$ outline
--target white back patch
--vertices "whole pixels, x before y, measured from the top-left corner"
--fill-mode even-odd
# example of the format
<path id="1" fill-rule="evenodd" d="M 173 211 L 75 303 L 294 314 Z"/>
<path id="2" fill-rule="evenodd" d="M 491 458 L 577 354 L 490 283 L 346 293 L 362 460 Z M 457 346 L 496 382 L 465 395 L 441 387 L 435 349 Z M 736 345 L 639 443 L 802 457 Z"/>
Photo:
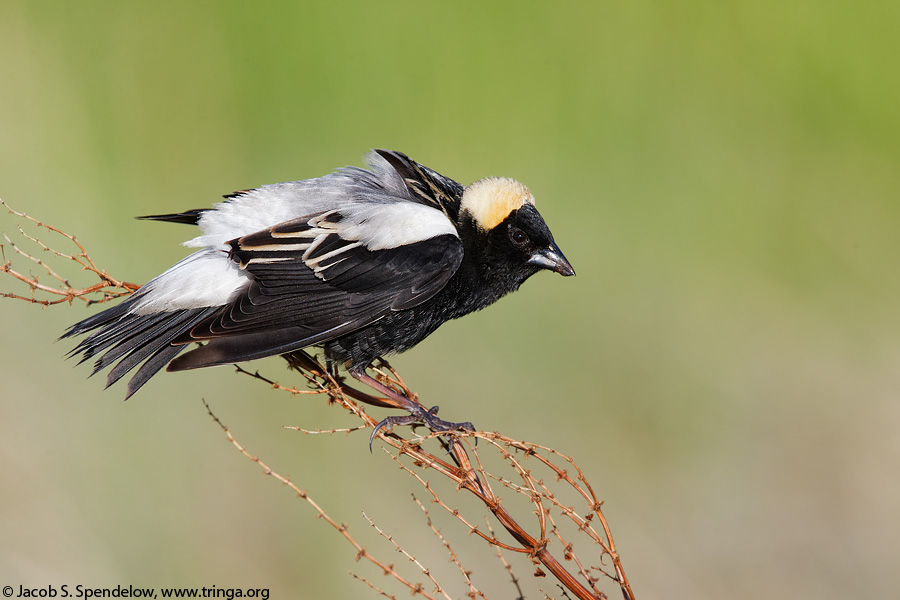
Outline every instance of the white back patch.
<path id="1" fill-rule="evenodd" d="M 449 234 L 459 237 L 455 226 L 441 211 L 425 205 L 411 202 L 394 202 L 379 204 L 366 204 L 360 203 L 341 210 L 343 217 L 336 227 L 341 238 L 351 241 L 359 241 L 369 250 L 375 251 L 399 247 L 430 239 L 442 235 Z"/>
<path id="2" fill-rule="evenodd" d="M 205 249 L 190 255 L 143 286 L 135 295 L 135 303 L 130 312 L 140 315 L 144 315 L 188 309 L 225 305 L 236 292 L 249 285 L 250 279 L 224 252 L 212 249 Z"/>
<path id="3" fill-rule="evenodd" d="M 497 226 L 513 212 L 528 203 L 534 205 L 534 197 L 525 185 L 513 179 L 490 177 L 473 183 L 466 188 L 463 194 L 461 202 L 461 210 L 469 213 L 476 225 L 485 230 L 490 230 Z"/>

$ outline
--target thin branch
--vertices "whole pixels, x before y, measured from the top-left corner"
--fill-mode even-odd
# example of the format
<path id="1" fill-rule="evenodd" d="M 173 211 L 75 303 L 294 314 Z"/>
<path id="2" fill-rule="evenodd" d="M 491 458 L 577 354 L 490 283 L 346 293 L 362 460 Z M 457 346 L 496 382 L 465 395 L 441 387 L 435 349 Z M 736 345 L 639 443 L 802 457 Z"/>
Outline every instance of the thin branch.
<path id="1" fill-rule="evenodd" d="M 90 257 L 84 247 L 74 236 L 23 213 L 10 208 L 1 198 L 0 203 L 12 214 L 27 220 L 37 228 L 45 229 L 55 235 L 63 237 L 76 247 L 76 252 L 68 253 L 55 249 L 29 234 L 19 225 L 18 230 L 22 236 L 56 258 L 76 263 L 82 271 L 89 271 L 99 279 L 98 283 L 80 288 L 75 287 L 42 259 L 21 248 L 7 234 L 3 236 L 9 246 L 21 257 L 37 265 L 48 275 L 57 282 L 53 285 L 47 285 L 40 282 L 40 275 L 26 274 L 13 268 L 12 260 L 7 257 L 4 245 L 0 243 L 0 256 L 2 260 L 0 267 L 0 274 L 7 274 L 28 286 L 31 291 L 31 296 L 25 296 L 11 292 L 0 292 L 0 297 L 22 300 L 44 306 L 49 306 L 64 303 L 71 303 L 77 299 L 89 304 L 106 302 L 131 293 L 138 289 L 139 285 L 115 279 L 98 267 Z M 37 293 L 47 294 L 48 298 L 37 297 Z"/>
<path id="2" fill-rule="evenodd" d="M 362 513 L 364 517 L 369 523 L 378 533 L 382 537 L 388 541 L 395 547 L 396 551 L 404 555 L 408 561 L 413 562 L 428 579 L 434 584 L 435 588 L 434 593 L 443 595 L 447 600 L 451 600 L 444 590 L 433 576 L 428 568 L 423 565 L 411 554 L 395 541 L 392 535 L 388 534 L 381 528 L 363 511 Z M 427 593 L 422 590 L 421 584 L 417 584 L 417 588 L 413 593 L 421 593 L 427 597 L 431 597 Z"/>
<path id="3" fill-rule="evenodd" d="M 517 591 L 516 600 L 524 600 L 524 594 L 519 581 L 512 567 L 503 555 L 502 550 L 499 546 L 495 546 L 496 554 L 507 572 L 510 576 L 512 582 Z M 495 535 L 492 527 L 491 526 L 489 518 L 485 517 L 486 526 L 491 536 Z"/>
<path id="4" fill-rule="evenodd" d="M 203 402 L 210 417 L 217 423 L 233 446 L 242 454 L 253 462 L 259 465 L 265 475 L 273 477 L 295 492 L 299 498 L 305 501 L 316 511 L 318 518 L 322 519 L 341 535 L 348 542 L 356 549 L 356 560 L 365 559 L 381 569 L 385 575 L 390 575 L 414 593 L 420 593 L 430 600 L 435 599 L 423 591 L 420 584 L 411 583 L 394 570 L 392 565 L 388 565 L 378 560 L 353 538 L 346 524 L 340 524 L 333 520 L 327 513 L 307 492 L 302 490 L 287 477 L 281 475 L 273 470 L 256 456 L 248 452 L 234 437 L 222 421 L 214 414 L 205 399 Z"/>
<path id="5" fill-rule="evenodd" d="M 427 524 L 434 534 L 441 542 L 450 557 L 450 560 L 456 565 L 464 579 L 469 589 L 467 596 L 473 599 L 477 597 L 485 598 L 485 595 L 475 587 L 471 579 L 471 571 L 466 570 L 461 563 L 459 558 L 449 542 L 435 525 L 431 519 L 428 509 L 413 494 L 413 499 L 422 511 L 425 516 Z"/>

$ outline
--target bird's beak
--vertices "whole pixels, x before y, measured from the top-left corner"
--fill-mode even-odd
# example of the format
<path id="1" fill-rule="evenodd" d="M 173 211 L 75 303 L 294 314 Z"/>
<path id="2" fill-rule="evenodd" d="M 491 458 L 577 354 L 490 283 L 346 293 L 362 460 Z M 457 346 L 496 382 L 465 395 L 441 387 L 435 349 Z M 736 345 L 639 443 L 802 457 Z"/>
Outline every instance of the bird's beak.
<path id="1" fill-rule="evenodd" d="M 564 276 L 571 276 L 575 275 L 574 269 L 556 244 L 552 243 L 549 247 L 536 252 L 528 259 L 528 263 L 544 269 L 548 269 L 556 272 Z"/>

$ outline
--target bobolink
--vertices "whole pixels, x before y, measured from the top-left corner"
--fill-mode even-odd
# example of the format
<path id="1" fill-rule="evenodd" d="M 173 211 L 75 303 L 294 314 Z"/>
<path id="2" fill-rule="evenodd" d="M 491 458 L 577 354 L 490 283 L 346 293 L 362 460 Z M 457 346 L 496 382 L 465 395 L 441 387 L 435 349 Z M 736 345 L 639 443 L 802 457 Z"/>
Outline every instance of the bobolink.
<path id="1" fill-rule="evenodd" d="M 107 387 L 141 364 L 127 385 L 127 399 L 164 366 L 173 371 L 227 364 L 297 351 L 312 346 L 322 347 L 327 360 L 387 396 L 385 404 L 408 410 L 411 416 L 386 420 L 383 424 L 423 421 L 434 430 L 453 426 L 365 373 L 375 359 L 410 349 L 445 322 L 490 305 L 544 268 L 568 276 L 575 272 L 556 245 L 526 186 L 507 178 L 487 178 L 464 187 L 397 152 L 377 150 L 368 154 L 369 170 L 347 166 L 321 178 L 275 184 L 230 194 L 213 208 L 143 218 L 199 225 L 202 234 L 184 245 L 202 248 L 149 282 L 122 303 L 71 326 L 63 337 L 89 333 L 69 355 L 82 355 L 82 362 L 97 356 L 93 374 L 116 363 L 108 374 Z M 182 353 L 193 342 L 205 342 L 201 347 Z"/>

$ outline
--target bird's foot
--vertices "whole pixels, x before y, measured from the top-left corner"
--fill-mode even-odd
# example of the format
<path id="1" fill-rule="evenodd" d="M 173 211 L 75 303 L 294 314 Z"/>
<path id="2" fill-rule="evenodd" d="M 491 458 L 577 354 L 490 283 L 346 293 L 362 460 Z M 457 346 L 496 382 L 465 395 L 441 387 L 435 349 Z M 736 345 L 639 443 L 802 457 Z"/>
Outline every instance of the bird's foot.
<path id="1" fill-rule="evenodd" d="M 372 448 L 372 444 L 377 434 L 382 430 L 390 431 L 397 425 L 411 425 L 415 427 L 422 424 L 433 432 L 439 434 L 463 430 L 473 432 L 475 428 L 471 422 L 465 422 L 457 423 L 444 420 L 436 417 L 439 407 L 435 406 L 427 410 L 417 404 L 409 409 L 409 415 L 387 417 L 376 425 L 370 437 L 370 452 Z"/>

